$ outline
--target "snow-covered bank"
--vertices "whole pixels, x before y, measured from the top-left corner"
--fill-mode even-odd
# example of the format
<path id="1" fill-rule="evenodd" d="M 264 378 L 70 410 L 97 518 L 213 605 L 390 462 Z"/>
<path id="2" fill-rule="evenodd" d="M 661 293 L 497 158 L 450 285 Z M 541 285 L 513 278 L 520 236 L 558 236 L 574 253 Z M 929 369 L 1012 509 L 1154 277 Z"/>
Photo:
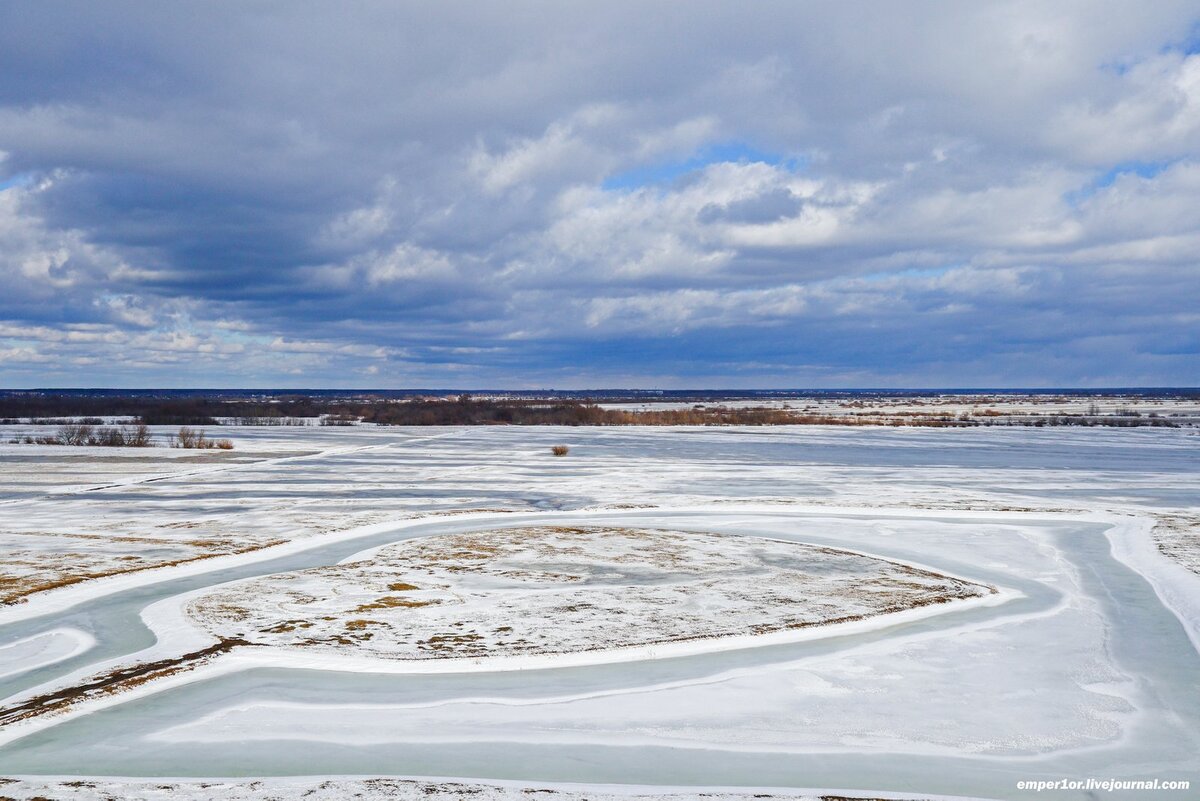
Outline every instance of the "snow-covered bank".
<path id="1" fill-rule="evenodd" d="M 95 639 L 90 634 L 71 628 L 58 628 L 18 640 L 0 647 L 0 679 L 17 675 L 66 660 L 86 651 L 95 644 Z"/>
<path id="2" fill-rule="evenodd" d="M 0 780 L 0 794 L 15 801 L 35 801 L 48 798 L 76 801 L 342 801 L 351 798 L 367 801 L 462 801 L 465 797 L 479 801 L 528 801 L 531 797 L 553 801 L 750 801 L 756 799 L 787 801 L 871 801 L 906 801 L 919 798 L 928 801 L 983 801 L 962 796 L 914 795 L 871 791 L 869 800 L 863 791 L 847 790 L 808 791 L 782 788 L 708 788 L 701 790 L 679 787 L 655 787 L 631 785 L 530 784 L 511 782 L 483 782 L 455 779 L 382 777 L 378 778 L 348 777 L 303 778 L 279 777 L 256 779 L 213 779 L 209 780 L 113 778 L 84 780 L 61 778 L 23 777 Z"/>
<path id="3" fill-rule="evenodd" d="M 1109 531 L 1113 555 L 1148 580 L 1166 607 L 1174 613 L 1187 632 L 1190 639 L 1200 654 L 1200 576 L 1162 553 L 1150 535 L 1155 523 L 1153 519 L 1138 517 L 1118 519 Z"/>

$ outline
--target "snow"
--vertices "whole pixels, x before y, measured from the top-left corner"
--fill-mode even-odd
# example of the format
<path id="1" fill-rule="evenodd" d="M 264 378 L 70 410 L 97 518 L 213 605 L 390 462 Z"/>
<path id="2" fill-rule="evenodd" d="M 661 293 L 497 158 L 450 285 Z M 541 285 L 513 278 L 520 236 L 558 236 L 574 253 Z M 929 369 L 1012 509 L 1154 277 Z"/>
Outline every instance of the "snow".
<path id="1" fill-rule="evenodd" d="M 479 531 L 404 541 L 335 566 L 272 575 L 222 587 L 189 602 L 187 613 L 213 635 L 291 650 L 360 654 L 384 659 L 421 660 L 606 650 L 793 631 L 992 594 L 995 589 L 856 553 L 789 542 L 636 528 L 543 526 Z"/>
<path id="2" fill-rule="evenodd" d="M 0 686 L 7 706 L 40 691 L 76 684 L 112 666 L 164 656 L 216 636 L 183 613 L 190 603 L 228 593 L 245 597 L 255 633 L 323 605 L 321 638 L 376 613 L 391 632 L 343 648 L 296 645 L 280 630 L 278 640 L 24 727 L 1 730 L 0 773 L 90 776 L 435 775 L 511 779 L 519 789 L 541 781 L 756 787 L 865 787 L 871 792 L 1015 798 L 1015 780 L 1040 776 L 1194 777 L 1200 770 L 1200 701 L 1195 692 L 1200 636 L 1200 580 L 1195 553 L 1200 506 L 1195 431 L 1135 429 L 383 429 L 363 427 L 222 429 L 235 440 L 234 458 L 208 461 L 38 446 L 1 447 L 0 494 L 0 548 L 76 553 L 77 577 L 141 557 L 139 568 L 32 595 L 0 611 Z M 681 613 L 654 618 L 644 639 L 729 624 L 721 638 L 688 640 L 688 650 L 638 643 L 639 627 L 611 628 L 616 648 L 585 651 L 606 629 L 541 624 L 572 590 L 601 592 L 605 573 L 627 552 L 620 537 L 589 542 L 582 559 L 545 563 L 539 585 L 488 572 L 444 571 L 411 558 L 440 542 L 539 527 L 660 532 L 685 539 L 706 567 L 661 585 Z M 763 618 L 704 578 L 745 570 L 758 578 L 738 590 L 751 600 L 771 590 L 779 556 L 815 548 L 842 550 L 863 571 L 905 564 L 976 585 L 1002 587 L 986 604 L 967 600 L 812 629 L 794 640 L 733 633 Z M 444 603 L 405 610 L 431 616 L 429 631 L 479 618 L 493 634 L 502 616 L 522 618 L 523 637 L 543 650 L 417 660 L 424 634 L 402 630 L 399 606 L 348 613 L 388 597 L 422 593 Z M 10 797 L 152 797 L 161 781 L 97 780 L 102 788 L 71 788 L 30 777 L 0 789 Z M 321 781 L 275 778 L 257 787 L 231 779 L 220 786 L 230 799 L 307 793 Z M 391 591 L 362 561 L 381 557 L 419 590 Z M 347 777 L 317 792 L 349 794 L 382 786 Z M 0 565 L 3 575 L 23 581 L 38 557 Z M 542 555 L 514 549 L 509 567 L 529 571 Z M 575 631 L 570 660 L 544 651 Z M 308 588 L 319 601 L 288 609 L 286 597 Z M 69 560 L 46 559 L 41 570 L 65 578 Z M 68 628 L 96 641 L 88 650 L 56 633 Z M 649 594 L 630 608 L 639 615 L 661 611 Z M 170 797 L 226 797 L 187 785 Z M 550 456 L 550 444 L 571 445 L 566 458 Z M 787 606 L 807 611 L 799 590 Z"/>
<path id="3" fill-rule="evenodd" d="M 274 512 L 285 514 L 304 504 L 249 504 L 232 512 L 228 505 L 215 514 L 196 515 L 195 497 L 220 480 L 247 488 L 265 472 L 292 472 L 307 459 L 337 460 L 377 449 L 426 441 L 430 436 L 394 435 L 366 439 L 366 444 L 331 440 L 322 428 L 308 436 L 279 436 L 277 428 L 250 439 L 233 452 L 196 452 L 176 449 L 0 445 L 0 457 L 16 469 L 0 472 L 0 511 L 5 512 L 0 542 L 7 557 L 0 566 L 0 620 L 13 620 L 68 606 L 97 592 L 113 591 L 161 580 L 158 575 L 174 568 L 173 576 L 195 572 L 196 562 L 223 557 L 226 565 L 239 554 L 265 549 L 297 539 L 366 525 L 386 518 L 376 513 L 357 520 L 344 515 L 335 526 L 278 531 L 275 527 L 286 521 L 270 515 Z M 81 593 L 76 585 L 83 580 L 95 585 Z M 12 608 L 32 598 L 38 600 L 33 606 Z M 170 488 L 176 488 L 182 498 L 174 499 Z"/>
<path id="4" fill-rule="evenodd" d="M 194 455 L 179 450 L 0 445 L 0 456 L 11 469 L 0 471 L 0 547 L 13 558 L 0 565 L 0 589 L 12 602 L 73 577 L 122 577 L 107 584 L 111 591 L 160 580 L 146 573 L 179 571 L 199 560 L 203 571 L 238 563 L 237 554 L 329 534 L 352 534 L 370 525 L 442 514 L 487 510 L 533 511 L 551 509 L 761 500 L 784 503 L 973 509 L 1066 509 L 1148 515 L 1173 512 L 1191 516 L 1186 527 L 1165 527 L 1159 536 L 1165 554 L 1195 563 L 1197 484 L 1192 462 L 1197 433 L 1184 430 L 851 430 L 814 427 L 747 429 L 394 429 L 370 427 L 338 428 L 228 428 L 237 448 L 228 454 Z M 548 447 L 561 441 L 574 446 L 568 458 L 551 457 Z M 40 560 L 40 554 L 70 552 L 71 560 Z M 0 609 L 0 620 L 36 614 Z"/>
<path id="5" fill-rule="evenodd" d="M 531 797 L 551 801 L 746 801 L 750 799 L 786 799 L 790 801 L 819 801 L 832 798 L 827 794 L 805 793 L 779 788 L 687 790 L 629 786 L 583 786 L 546 784 L 530 787 L 523 784 L 487 783 L 449 779 L 427 779 L 334 777 L 319 779 L 276 778 L 252 782 L 218 779 L 201 782 L 174 779 L 149 781 L 134 779 L 59 780 L 25 777 L 0 784 L 0 792 L 16 801 L 35 801 L 51 796 L 57 799 L 87 801 L 343 801 L 349 797 L 369 801 L 456 801 L 467 798 L 477 801 L 528 801 Z M 874 793 L 874 797 L 884 799 L 905 797 Z M 939 801 L 937 796 L 923 796 L 930 801 Z"/>
<path id="6" fill-rule="evenodd" d="M 47 631 L 0 646 L 0 680 L 69 659 L 84 652 L 94 645 L 94 638 L 85 632 L 66 627 Z"/>
<path id="7" fill-rule="evenodd" d="M 310 740 L 365 745 L 387 742 L 566 742 L 590 746 L 634 745 L 797 753 L 843 750 L 945 754 L 1034 755 L 1116 741 L 1138 716 L 1133 680 L 1097 654 L 1105 641 L 1106 617 L 1079 585 L 1079 577 L 1050 534 L 1035 526 L 997 525 L 995 518 L 966 518 L 981 525 L 981 534 L 964 536 L 961 525 L 934 524 L 920 519 L 887 522 L 891 533 L 875 534 L 870 520 L 829 517 L 813 521 L 747 507 L 736 518 L 782 535 L 883 540 L 899 536 L 945 554 L 969 555 L 996 568 L 1002 556 L 1015 583 L 1031 564 L 1043 563 L 1035 583 L 1054 589 L 1033 611 L 1003 613 L 1004 606 L 995 607 L 972 624 L 905 635 L 892 635 L 827 655 L 636 688 L 636 692 L 584 692 L 516 701 L 501 697 L 467 697 L 410 704 L 313 704 L 274 700 L 238 703 L 150 735 L 154 739 L 185 743 L 266 740 Z M 1053 697 L 1026 691 L 1031 686 L 1054 687 Z M 353 664 L 330 661 L 324 667 L 354 669 Z M 955 687 L 954 693 L 933 692 L 935 687 Z M 1040 646 L 1053 641 L 1053 654 Z"/>

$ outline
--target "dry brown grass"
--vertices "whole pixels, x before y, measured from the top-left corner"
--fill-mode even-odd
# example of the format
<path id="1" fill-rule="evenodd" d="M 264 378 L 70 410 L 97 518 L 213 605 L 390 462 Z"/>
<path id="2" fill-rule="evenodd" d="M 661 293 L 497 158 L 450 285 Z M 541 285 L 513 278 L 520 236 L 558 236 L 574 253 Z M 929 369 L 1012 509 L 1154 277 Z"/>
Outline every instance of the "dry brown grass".
<path id="1" fill-rule="evenodd" d="M 356 631 L 360 631 L 372 625 L 385 625 L 381 622 L 367 619 L 356 619 L 345 622 L 345 627 L 347 630 Z"/>
<path id="2" fill-rule="evenodd" d="M 566 456 L 569 452 L 569 447 L 565 445 L 556 445 L 551 448 L 551 453 L 555 456 L 559 457 Z"/>
<path id="3" fill-rule="evenodd" d="M 300 629 L 305 629 L 310 628 L 314 625 L 311 621 L 301 620 L 290 620 L 260 630 L 265 633 L 288 633 Z"/>
<path id="4" fill-rule="evenodd" d="M 1161 553 L 1195 573 L 1200 574 L 1200 516 L 1181 514 L 1159 514 L 1152 535 L 1157 548 Z"/>
<path id="5" fill-rule="evenodd" d="M 0 709 L 0 727 L 44 715 L 62 712 L 81 702 L 129 690 L 151 681 L 181 672 L 189 671 L 217 656 L 238 647 L 250 647 L 254 644 L 238 639 L 222 639 L 216 644 L 181 656 L 116 668 L 108 673 L 96 676 L 80 684 L 60 689 L 34 697 L 22 703 Z"/>
<path id="6" fill-rule="evenodd" d="M 392 596 L 384 596 L 375 601 L 358 606 L 354 612 L 361 612 L 373 610 L 396 608 L 416 608 L 433 605 L 440 602 L 435 600 L 430 600 L 424 601 L 408 599 Z"/>
<path id="7" fill-rule="evenodd" d="M 127 564 L 141 558 L 132 554 L 116 558 L 126 562 L 127 566 L 96 570 L 88 570 L 77 560 L 73 568 L 79 572 L 56 572 L 44 571 L 30 575 L 10 575 L 0 572 L 0 607 L 24 603 L 30 595 L 71 586 L 85 581 L 181 565 L 222 556 L 252 552 L 280 544 L 283 540 L 273 540 L 248 547 L 228 548 L 220 541 L 193 541 L 189 544 L 199 547 L 205 545 L 222 549 L 182 558 L 158 561 L 140 561 L 136 564 Z M 102 535 L 70 535 L 75 536 L 134 543 L 143 545 L 170 541 L 156 538 L 115 537 L 107 538 Z"/>
<path id="8" fill-rule="evenodd" d="M 418 647 L 423 650 L 434 651 L 444 651 L 474 653 L 483 653 L 488 649 L 482 642 L 482 636 L 473 632 L 457 633 L 453 632 L 431 635 L 428 640 L 418 642 Z"/>

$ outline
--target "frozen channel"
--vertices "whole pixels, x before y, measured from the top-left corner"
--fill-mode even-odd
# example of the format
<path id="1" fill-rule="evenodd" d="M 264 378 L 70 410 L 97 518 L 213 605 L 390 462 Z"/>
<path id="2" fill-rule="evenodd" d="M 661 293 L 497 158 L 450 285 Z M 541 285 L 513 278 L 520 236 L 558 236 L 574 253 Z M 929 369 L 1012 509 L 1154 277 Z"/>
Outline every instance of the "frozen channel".
<path id="1" fill-rule="evenodd" d="M 1181 625 L 1142 577 L 1112 557 L 1104 522 L 986 513 L 922 517 L 734 508 L 705 510 L 554 513 L 436 521 L 341 542 L 274 560 L 117 593 L 69 611 L 0 628 L 0 647 L 68 626 L 96 639 L 94 647 L 0 682 L 5 696 L 154 642 L 137 613 L 154 601 L 233 579 L 336 562 L 362 550 L 413 536 L 534 523 L 622 524 L 771 537 L 859 550 L 1018 590 L 1023 596 L 997 607 L 970 608 L 874 631 L 813 641 L 668 659 L 557 669 L 421 676 L 261 668 L 185 685 L 61 723 L 0 748 L 0 772 L 7 774 L 186 776 L 349 774 L 449 776 L 565 782 L 855 788 L 1017 798 L 1016 780 L 1070 776 L 1193 778 L 1200 769 L 1200 659 Z"/>

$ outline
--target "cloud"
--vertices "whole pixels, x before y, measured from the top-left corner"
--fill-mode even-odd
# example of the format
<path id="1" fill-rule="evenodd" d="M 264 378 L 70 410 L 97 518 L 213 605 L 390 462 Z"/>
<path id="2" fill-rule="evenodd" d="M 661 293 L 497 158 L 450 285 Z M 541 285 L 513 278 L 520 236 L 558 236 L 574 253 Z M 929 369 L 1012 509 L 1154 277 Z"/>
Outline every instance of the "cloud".
<path id="1" fill-rule="evenodd" d="M 906 6 L 764 3 L 749 11 L 714 2 L 680 8 L 618 2 L 591 7 L 297 6 L 95 4 L 54 0 L 0 18 L 0 384 L 416 385 L 719 385 L 1192 383 L 1200 365 L 1196 248 L 1200 241 L 1200 57 L 1182 45 L 1196 20 L 1189 3 L 919 3 Z"/>

